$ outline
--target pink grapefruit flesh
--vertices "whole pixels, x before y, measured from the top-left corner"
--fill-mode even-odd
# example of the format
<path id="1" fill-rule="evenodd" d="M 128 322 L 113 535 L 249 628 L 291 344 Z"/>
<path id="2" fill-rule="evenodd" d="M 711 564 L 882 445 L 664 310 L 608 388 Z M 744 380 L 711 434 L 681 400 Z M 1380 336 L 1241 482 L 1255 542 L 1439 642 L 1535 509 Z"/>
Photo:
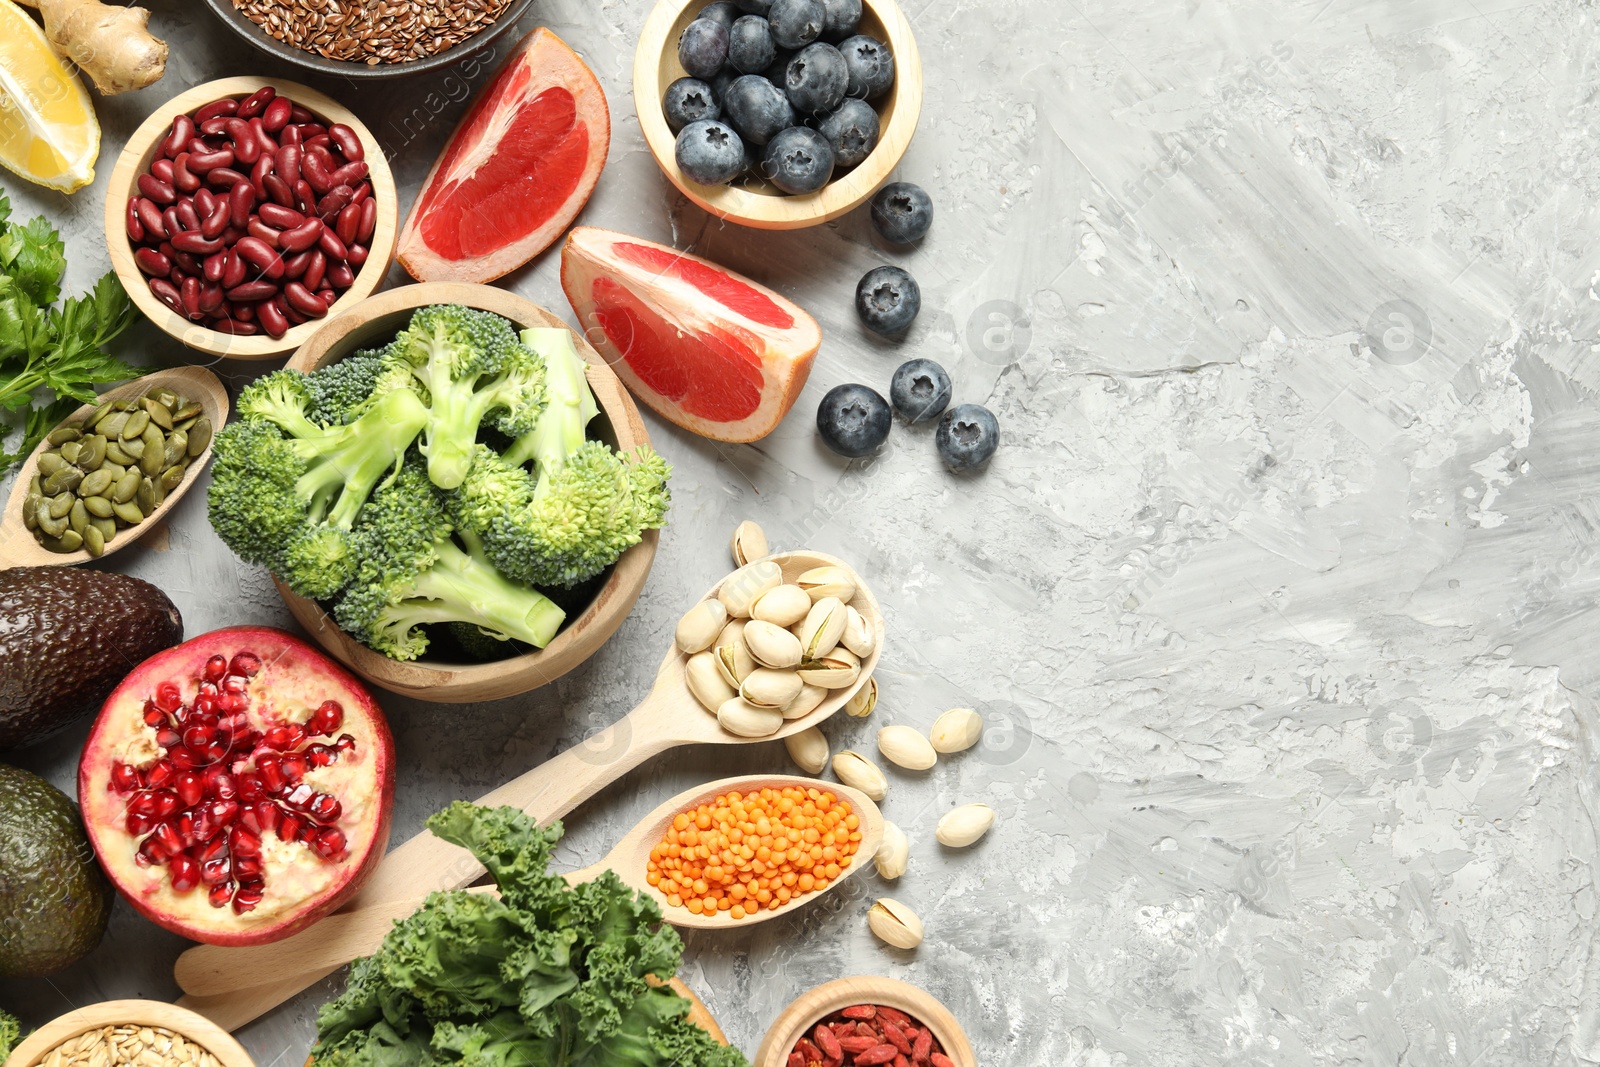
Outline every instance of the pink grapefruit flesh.
<path id="1" fill-rule="evenodd" d="M 703 437 L 734 443 L 758 440 L 775 429 L 803 389 L 821 341 L 820 328 L 808 314 L 782 296 L 745 277 L 702 258 L 647 240 L 590 227 L 578 227 L 569 234 L 562 255 L 562 286 L 589 341 L 602 353 L 634 395 L 663 417 Z"/>

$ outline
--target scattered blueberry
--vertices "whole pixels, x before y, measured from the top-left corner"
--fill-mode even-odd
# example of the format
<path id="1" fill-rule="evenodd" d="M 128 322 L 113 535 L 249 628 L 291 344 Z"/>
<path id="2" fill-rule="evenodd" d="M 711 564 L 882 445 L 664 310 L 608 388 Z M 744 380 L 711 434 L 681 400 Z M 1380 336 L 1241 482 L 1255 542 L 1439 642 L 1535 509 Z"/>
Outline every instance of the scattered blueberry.
<path id="1" fill-rule="evenodd" d="M 904 333 L 920 310 L 920 289 L 913 277 L 900 267 L 886 266 L 870 270 L 859 282 L 856 292 L 856 305 L 859 316 L 868 328 L 881 335 L 892 336 Z"/>
<path id="2" fill-rule="evenodd" d="M 888 437 L 892 421 L 889 403 L 870 387 L 858 384 L 845 384 L 834 387 L 826 394 L 819 405 L 817 416 L 818 431 L 825 444 L 836 453 L 851 458 L 864 457 L 876 451 Z"/>
<path id="3" fill-rule="evenodd" d="M 771 0 L 734 0 L 735 5 L 744 12 L 765 17 L 768 13 L 771 6 Z"/>
<path id="4" fill-rule="evenodd" d="M 735 129 L 744 140 L 764 146 L 778 133 L 794 125 L 795 115 L 793 108 L 782 91 L 765 78 L 757 75 L 743 75 L 734 80 L 722 97 L 723 118 Z"/>
<path id="5" fill-rule="evenodd" d="M 731 28 L 728 52 L 728 63 L 741 73 L 754 74 L 760 73 L 770 66 L 776 57 L 776 48 L 772 40 L 767 21 L 757 16 L 747 15 L 738 19 Z"/>
<path id="6" fill-rule="evenodd" d="M 678 166 L 688 178 L 701 184 L 714 185 L 727 183 L 745 169 L 745 154 L 743 145 L 737 133 L 727 125 L 718 121 L 698 121 L 686 126 L 677 137 L 675 155 Z"/>
<path id="7" fill-rule="evenodd" d="M 868 36 L 859 35 L 850 38 L 839 45 L 849 71 L 848 95 L 870 100 L 880 96 L 892 86 L 895 73 L 893 56 L 887 45 Z"/>
<path id="8" fill-rule="evenodd" d="M 675 134 L 691 123 L 704 120 L 717 120 L 720 116 L 720 108 L 711 85 L 697 79 L 684 77 L 674 81 L 667 89 L 664 102 L 664 110 L 670 128 Z"/>
<path id="9" fill-rule="evenodd" d="M 872 222 L 877 231 L 886 241 L 896 244 L 909 244 L 921 239 L 931 227 L 933 208 L 929 195 L 918 185 L 905 182 L 896 182 L 885 186 L 872 198 L 870 211 Z"/>
<path id="10" fill-rule="evenodd" d="M 729 38 L 728 27 L 712 19 L 697 18 L 686 27 L 680 36 L 678 44 L 678 54 L 681 65 L 690 76 L 703 79 L 713 77 L 722 67 L 727 57 Z"/>
<path id="11" fill-rule="evenodd" d="M 963 404 L 947 411 L 941 419 L 935 435 L 936 445 L 942 460 L 950 470 L 958 473 L 973 470 L 988 462 L 998 448 L 1000 432 L 996 417 L 985 407 L 974 404 Z"/>
<path id="12" fill-rule="evenodd" d="M 839 108 L 820 122 L 818 128 L 834 150 L 836 167 L 853 167 L 864 161 L 877 144 L 880 130 L 878 115 L 872 107 L 859 99 L 850 98 L 843 101 Z"/>
<path id="13" fill-rule="evenodd" d="M 768 144 L 762 170 L 764 175 L 782 191 L 792 194 L 803 194 L 815 192 L 825 186 L 832 176 L 835 155 L 828 141 L 815 130 L 796 126 L 784 130 L 775 135 Z"/>
<path id="14" fill-rule="evenodd" d="M 896 371 L 891 381 L 890 398 L 895 410 L 910 423 L 930 421 L 938 416 L 949 404 L 952 391 L 951 379 L 941 365 L 929 359 L 919 358 L 904 362 Z"/>
<path id="15" fill-rule="evenodd" d="M 781 48 L 797 50 L 818 40 L 822 32 L 825 20 L 825 12 L 821 0 L 773 0 L 767 13 L 771 33 L 775 43 Z"/>
<path id="16" fill-rule="evenodd" d="M 849 76 L 843 56 L 831 44 L 817 43 L 805 47 L 791 59 L 785 73 L 783 89 L 799 115 L 824 115 L 836 110 L 844 99 Z"/>
<path id="17" fill-rule="evenodd" d="M 855 34 L 862 15 L 862 0 L 822 0 L 825 14 L 822 39 L 831 42 L 839 42 Z"/>
<path id="18" fill-rule="evenodd" d="M 737 5 L 729 0 L 718 0 L 718 2 L 712 3 L 699 11 L 696 19 L 709 19 L 729 28 L 741 13 Z"/>

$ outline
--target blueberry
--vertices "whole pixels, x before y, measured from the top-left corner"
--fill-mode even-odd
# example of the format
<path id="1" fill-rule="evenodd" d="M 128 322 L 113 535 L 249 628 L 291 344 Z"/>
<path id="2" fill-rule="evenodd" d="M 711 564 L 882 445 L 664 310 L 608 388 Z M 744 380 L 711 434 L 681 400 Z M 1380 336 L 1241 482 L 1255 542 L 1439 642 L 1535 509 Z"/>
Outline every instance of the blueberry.
<path id="1" fill-rule="evenodd" d="M 728 55 L 730 65 L 742 73 L 754 74 L 762 72 L 771 65 L 776 56 L 776 48 L 772 40 L 767 21 L 757 16 L 746 15 L 738 19 L 731 28 Z"/>
<path id="2" fill-rule="evenodd" d="M 707 185 L 725 184 L 742 172 L 745 166 L 745 156 L 743 144 L 735 131 L 723 122 L 702 120 L 686 126 L 677 137 L 675 155 L 678 166 L 690 180 Z"/>
<path id="3" fill-rule="evenodd" d="M 901 334 L 908 328 L 920 310 L 920 289 L 912 276 L 900 267 L 884 266 L 869 271 L 859 282 L 856 292 L 856 305 L 859 316 L 867 327 L 878 334 L 889 336 Z"/>
<path id="4" fill-rule="evenodd" d="M 747 141 L 764 146 L 778 133 L 794 125 L 795 121 L 794 111 L 786 96 L 768 80 L 758 75 L 743 75 L 734 80 L 721 99 L 724 119 Z"/>
<path id="5" fill-rule="evenodd" d="M 735 5 L 744 12 L 765 17 L 768 13 L 771 6 L 771 0 L 734 0 Z"/>
<path id="6" fill-rule="evenodd" d="M 872 222 L 876 230 L 886 241 L 896 244 L 909 244 L 921 239 L 931 227 L 933 208 L 929 195 L 918 185 L 905 182 L 896 182 L 885 186 L 872 198 L 870 210 Z"/>
<path id="7" fill-rule="evenodd" d="M 796 53 L 783 49 L 778 49 L 775 54 L 773 62 L 760 74 L 781 90 L 785 89 L 785 80 L 788 64 Z"/>
<path id="8" fill-rule="evenodd" d="M 680 36 L 678 44 L 678 54 L 681 65 L 690 76 L 703 79 L 713 77 L 722 67 L 727 57 L 729 38 L 728 28 L 713 19 L 697 18 L 686 27 Z"/>
<path id="9" fill-rule="evenodd" d="M 864 161 L 877 144 L 879 136 L 879 119 L 875 110 L 868 104 L 858 99 L 845 99 L 838 109 L 821 121 L 818 128 L 834 149 L 836 166 L 853 167 Z"/>
<path id="10" fill-rule="evenodd" d="M 935 435 L 936 445 L 942 460 L 950 470 L 958 473 L 972 470 L 986 464 L 998 448 L 1000 432 L 996 418 L 986 407 L 974 404 L 963 404 L 947 411 L 941 419 Z"/>
<path id="11" fill-rule="evenodd" d="M 876 451 L 888 437 L 892 422 L 890 406 L 881 395 L 869 387 L 857 383 L 835 386 L 824 397 L 819 405 L 817 417 L 818 432 L 827 446 L 836 453 L 851 458 L 864 457 Z"/>
<path id="12" fill-rule="evenodd" d="M 822 39 L 834 43 L 844 40 L 855 33 L 862 15 L 862 0 L 822 0 L 825 12 Z"/>
<path id="13" fill-rule="evenodd" d="M 718 2 L 712 3 L 700 10 L 697 15 L 696 19 L 709 19 L 717 22 L 726 27 L 730 27 L 740 15 L 739 7 L 730 0 L 718 0 Z"/>
<path id="14" fill-rule="evenodd" d="M 946 371 L 936 362 L 922 357 L 904 362 L 896 371 L 891 381 L 890 396 L 894 409 L 909 422 L 915 423 L 929 421 L 939 416 L 949 404 L 952 391 L 951 381 Z"/>
<path id="15" fill-rule="evenodd" d="M 767 15 L 773 39 L 778 46 L 785 49 L 798 50 L 820 38 L 825 21 L 825 13 L 821 0 L 773 0 Z"/>
<path id="16" fill-rule="evenodd" d="M 849 72 L 848 95 L 870 100 L 882 95 L 892 86 L 894 79 L 894 58 L 887 45 L 868 36 L 858 35 L 839 44 Z"/>
<path id="17" fill-rule="evenodd" d="M 821 189 L 830 180 L 834 166 L 833 150 L 826 139 L 817 131 L 804 127 L 791 127 L 775 135 L 768 145 L 763 165 L 763 173 L 778 189 L 791 194 L 807 194 Z"/>
<path id="18" fill-rule="evenodd" d="M 664 102 L 664 112 L 670 128 L 676 133 L 691 123 L 703 120 L 717 120 L 720 116 L 720 109 L 711 86 L 700 80 L 686 77 L 674 81 L 667 89 Z"/>
<path id="19" fill-rule="evenodd" d="M 831 44 L 817 43 L 805 47 L 791 59 L 785 72 L 783 87 L 797 113 L 801 115 L 824 115 L 836 110 L 844 99 L 849 75 L 843 56 Z"/>

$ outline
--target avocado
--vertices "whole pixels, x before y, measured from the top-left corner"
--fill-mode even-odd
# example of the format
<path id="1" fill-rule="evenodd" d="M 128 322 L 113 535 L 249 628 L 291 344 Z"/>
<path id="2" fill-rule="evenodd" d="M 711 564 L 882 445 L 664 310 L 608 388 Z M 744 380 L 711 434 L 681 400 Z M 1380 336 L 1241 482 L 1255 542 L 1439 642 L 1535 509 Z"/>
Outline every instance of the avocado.
<path id="1" fill-rule="evenodd" d="M 113 887 L 102 872 L 82 825 L 77 805 L 43 778 L 26 771 L 0 764 L 0 978 L 42 977 L 75 963 L 101 942 L 114 898 Z"/>
<path id="2" fill-rule="evenodd" d="M 181 613 L 160 589 L 139 579 L 116 573 L 61 567 L 0 570 L 0 750 L 32 744 L 56 733 L 84 715 L 95 712 L 123 677 L 143 660 L 182 641 Z"/>

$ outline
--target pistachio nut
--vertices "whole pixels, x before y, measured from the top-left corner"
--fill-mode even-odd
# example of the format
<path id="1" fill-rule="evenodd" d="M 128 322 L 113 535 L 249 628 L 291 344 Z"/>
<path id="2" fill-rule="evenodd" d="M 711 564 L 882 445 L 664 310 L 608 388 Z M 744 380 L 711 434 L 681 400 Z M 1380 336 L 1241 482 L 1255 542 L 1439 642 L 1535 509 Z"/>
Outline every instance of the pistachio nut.
<path id="1" fill-rule="evenodd" d="M 710 712 L 715 714 L 722 704 L 736 696 L 734 688 L 727 683 L 718 667 L 715 653 L 704 651 L 689 657 L 685 667 L 686 684 L 692 695 Z"/>
<path id="2" fill-rule="evenodd" d="M 758 663 L 767 667 L 783 670 L 798 667 L 802 661 L 802 651 L 800 641 L 790 631 L 766 621 L 751 619 L 743 630 L 743 642 L 752 656 Z"/>
<path id="3" fill-rule="evenodd" d="M 786 628 L 802 621 L 811 609 L 812 603 L 808 595 L 796 585 L 783 584 L 765 593 L 752 607 L 752 617 Z"/>
<path id="4" fill-rule="evenodd" d="M 847 620 L 845 604 L 836 597 L 829 596 L 816 600 L 799 628 L 798 636 L 800 640 L 805 660 L 818 660 L 826 656 L 836 648 L 844 632 Z"/>
<path id="5" fill-rule="evenodd" d="M 726 644 L 719 644 L 714 651 L 717 661 L 717 665 L 724 680 L 731 688 L 737 690 L 745 678 L 758 667 L 741 636 Z"/>
<path id="6" fill-rule="evenodd" d="M 986 804 L 974 803 L 957 807 L 946 813 L 939 821 L 936 828 L 936 838 L 940 843 L 949 847 L 960 848 L 969 846 L 983 837 L 993 825 L 996 819 L 996 812 Z"/>
<path id="7" fill-rule="evenodd" d="M 755 706 L 783 711 L 798 698 L 805 685 L 794 672 L 763 667 L 752 671 L 742 682 L 739 694 L 745 701 Z"/>
<path id="8" fill-rule="evenodd" d="M 854 654 L 840 647 L 836 647 L 823 658 L 803 662 L 797 672 L 805 683 L 833 690 L 848 688 L 856 682 L 860 673 L 860 661 Z"/>
<path id="9" fill-rule="evenodd" d="M 828 696 L 829 691 L 817 686 L 803 685 L 800 693 L 790 705 L 783 709 L 783 715 L 786 720 L 792 720 L 802 718 L 818 708 Z"/>
<path id="10" fill-rule="evenodd" d="M 795 583 L 815 601 L 827 597 L 835 597 L 847 604 L 852 600 L 856 592 L 855 580 L 849 571 L 837 566 L 824 566 L 806 571 L 797 578 Z"/>
<path id="11" fill-rule="evenodd" d="M 878 732 L 877 742 L 880 754 L 890 762 L 904 769 L 920 771 L 930 769 L 937 763 L 937 753 L 927 738 L 919 731 L 907 725 L 895 724 L 883 728 Z"/>
<path id="12" fill-rule="evenodd" d="M 768 540 L 762 528 L 755 521 L 745 520 L 735 530 L 730 541 L 730 549 L 735 565 L 742 567 L 769 554 Z"/>
<path id="13" fill-rule="evenodd" d="M 863 718 L 871 715 L 878 703 L 878 685 L 876 677 L 870 677 L 851 698 L 845 706 L 846 713 L 853 717 Z"/>
<path id="14" fill-rule="evenodd" d="M 754 603 L 764 594 L 782 584 L 782 573 L 778 563 L 770 561 L 761 561 L 743 566 L 728 576 L 719 586 L 716 595 L 726 608 L 730 616 L 736 618 L 749 618 Z"/>
<path id="15" fill-rule="evenodd" d="M 675 630 L 675 642 L 682 652 L 692 655 L 711 648 L 727 622 L 727 608 L 717 599 L 708 599 L 698 603 L 681 618 Z"/>
<path id="16" fill-rule="evenodd" d="M 811 775 L 820 774 L 829 761 L 829 745 L 827 739 L 818 728 L 812 727 L 792 735 L 784 739 L 785 746 L 793 762 L 804 772 Z"/>
<path id="17" fill-rule="evenodd" d="M 874 863 L 879 875 L 887 880 L 894 880 L 903 875 L 907 869 L 909 857 L 909 842 L 903 831 L 893 822 L 885 820 L 883 827 L 882 840 L 878 850 L 874 857 Z"/>
<path id="18" fill-rule="evenodd" d="M 847 605 L 845 609 L 846 615 L 846 625 L 838 642 L 862 659 L 873 654 L 877 646 L 877 636 L 874 629 L 855 607 Z"/>
<path id="19" fill-rule="evenodd" d="M 935 722 L 930 732 L 931 743 L 936 752 L 947 754 L 961 752 L 975 745 L 981 738 L 983 727 L 983 719 L 976 711 L 966 708 L 954 708 L 943 713 Z"/>
<path id="20" fill-rule="evenodd" d="M 846 750 L 832 757 L 831 766 L 836 776 L 846 785 L 859 790 L 874 801 L 882 801 L 887 793 L 888 783 L 883 773 L 876 765 L 852 750 Z"/>
<path id="21" fill-rule="evenodd" d="M 736 696 L 719 707 L 717 713 L 718 722 L 724 730 L 741 737 L 766 737 L 776 733 L 781 729 L 784 720 L 779 712 L 773 709 L 757 707 Z"/>
<path id="22" fill-rule="evenodd" d="M 919 917 L 907 906 L 890 898 L 879 898 L 869 911 L 867 918 L 869 928 L 874 935 L 890 946 L 906 950 L 915 949 L 923 940 L 924 926 Z"/>

